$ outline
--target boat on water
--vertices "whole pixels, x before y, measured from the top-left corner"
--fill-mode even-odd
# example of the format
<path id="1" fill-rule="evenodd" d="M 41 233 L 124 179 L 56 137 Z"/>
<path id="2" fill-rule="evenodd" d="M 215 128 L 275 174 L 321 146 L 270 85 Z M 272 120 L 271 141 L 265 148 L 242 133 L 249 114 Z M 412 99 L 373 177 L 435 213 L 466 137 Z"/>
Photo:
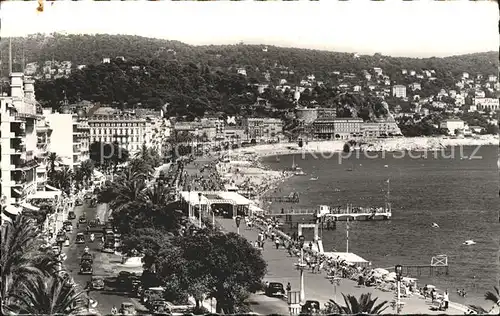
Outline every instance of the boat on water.
<path id="1" fill-rule="evenodd" d="M 307 174 L 302 170 L 298 170 L 296 171 L 295 171 L 294 175 L 300 176 L 304 176 Z"/>
<path id="2" fill-rule="evenodd" d="M 318 177 L 312 177 L 308 180 L 313 181 L 319 180 L 318 179 Z"/>
<path id="3" fill-rule="evenodd" d="M 276 162 L 280 162 L 280 160 L 279 156 L 276 156 Z"/>

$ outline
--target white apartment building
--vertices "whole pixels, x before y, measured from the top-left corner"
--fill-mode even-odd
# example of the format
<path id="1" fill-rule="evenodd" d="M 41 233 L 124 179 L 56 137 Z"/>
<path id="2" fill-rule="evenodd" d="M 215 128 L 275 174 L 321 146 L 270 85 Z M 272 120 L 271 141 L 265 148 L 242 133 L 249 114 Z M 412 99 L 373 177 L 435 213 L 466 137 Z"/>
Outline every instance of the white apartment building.
<path id="1" fill-rule="evenodd" d="M 28 195 L 34 194 L 37 188 L 36 177 L 37 160 L 36 156 L 37 148 L 37 134 L 36 130 L 37 122 L 41 117 L 41 113 L 37 113 L 36 103 L 34 91 L 34 81 L 28 77 L 24 77 L 23 73 L 10 73 L 11 85 L 10 96 L 0 96 L 0 107 L 1 125 L 0 129 L 1 145 L 1 159 L 0 163 L 1 169 L 1 197 L 4 205 L 10 205 L 18 203 L 23 203 Z"/>
<path id="2" fill-rule="evenodd" d="M 398 98 L 406 98 L 406 86 L 402 85 L 394 85 L 392 88 L 392 95 Z"/>
<path id="3" fill-rule="evenodd" d="M 37 135 L 37 149 L 36 156 L 38 160 L 38 165 L 36 171 L 37 190 L 41 191 L 45 190 L 45 186 L 47 183 L 47 160 L 50 147 L 50 139 L 52 131 L 48 122 L 44 116 L 43 118 L 37 121 L 36 129 Z"/>
<path id="4" fill-rule="evenodd" d="M 82 162 L 89 159 L 90 133 L 90 128 L 85 116 L 71 113 L 51 113 L 47 110 L 45 117 L 49 124 L 52 130 L 50 138 L 50 152 L 56 153 L 59 158 L 61 158 L 63 164 L 68 166 L 73 169 L 81 165 Z"/>
<path id="5" fill-rule="evenodd" d="M 90 143 L 98 142 L 110 144 L 116 142 L 123 148 L 127 150 L 131 156 L 140 151 L 141 147 L 146 141 L 148 132 L 146 119 L 129 114 L 111 114 L 107 115 L 93 115 L 88 118 L 88 123 L 90 127 Z"/>

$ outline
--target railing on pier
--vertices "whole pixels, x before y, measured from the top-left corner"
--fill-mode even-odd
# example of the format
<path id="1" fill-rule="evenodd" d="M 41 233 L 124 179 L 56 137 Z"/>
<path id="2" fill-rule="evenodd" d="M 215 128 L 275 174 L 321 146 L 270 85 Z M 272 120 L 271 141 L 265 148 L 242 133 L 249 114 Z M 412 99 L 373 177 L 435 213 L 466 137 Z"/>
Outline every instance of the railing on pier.
<path id="1" fill-rule="evenodd" d="M 432 257 L 430 265 L 402 265 L 402 271 L 403 275 L 408 276 L 420 276 L 427 272 L 429 276 L 444 274 L 447 275 L 449 274 L 449 268 L 448 259 L 447 255 L 438 255 Z"/>

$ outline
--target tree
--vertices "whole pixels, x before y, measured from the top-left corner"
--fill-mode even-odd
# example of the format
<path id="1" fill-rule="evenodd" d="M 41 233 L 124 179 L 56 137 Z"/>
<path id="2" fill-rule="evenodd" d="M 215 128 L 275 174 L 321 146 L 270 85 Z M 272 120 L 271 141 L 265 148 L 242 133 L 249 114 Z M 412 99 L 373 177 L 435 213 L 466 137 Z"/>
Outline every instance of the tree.
<path id="1" fill-rule="evenodd" d="M 91 144 L 89 149 L 90 153 L 90 159 L 92 159 L 96 166 L 100 166 L 105 168 L 116 167 L 117 165 L 126 161 L 129 159 L 129 152 L 125 149 L 119 146 L 119 144 L 115 142 L 111 144 L 98 142 L 96 142 Z"/>
<path id="2" fill-rule="evenodd" d="M 55 172 L 56 164 L 57 163 L 61 161 L 61 159 L 56 153 L 52 152 L 48 154 L 48 176 L 49 176 Z"/>
<path id="3" fill-rule="evenodd" d="M 387 301 L 383 301 L 381 304 L 375 305 L 377 298 L 373 299 L 371 297 L 371 293 L 366 293 L 361 295 L 359 299 L 351 295 L 347 295 L 342 294 L 344 301 L 345 305 L 343 306 L 330 298 L 328 307 L 335 309 L 337 313 L 342 314 L 346 314 L 350 315 L 357 314 L 381 314 L 384 310 L 388 308 Z"/>
<path id="4" fill-rule="evenodd" d="M 2 308 L 11 303 L 12 295 L 26 282 L 37 276 L 43 277 L 47 277 L 54 273 L 55 257 L 47 253 L 39 251 L 42 240 L 40 237 L 40 232 L 33 220 L 19 214 L 13 222 L 6 222 L 1 227 L 1 252 L 0 256 L 1 278 L 1 292 Z"/>
<path id="5" fill-rule="evenodd" d="M 203 230 L 191 235 L 179 237 L 174 244 L 178 247 L 162 247 L 154 262 L 158 277 L 170 285 L 175 284 L 179 291 L 183 291 L 193 295 L 199 295 L 201 291 L 217 300 L 217 312 L 232 313 L 238 312 L 243 306 L 249 292 L 254 292 L 260 288 L 262 280 L 266 272 L 266 263 L 259 252 L 245 239 L 234 233 L 225 234 L 218 232 Z"/>
<path id="6" fill-rule="evenodd" d="M 78 291 L 75 285 L 71 284 L 67 278 L 56 275 L 48 278 L 37 277 L 28 281 L 23 284 L 17 293 L 13 295 L 13 299 L 17 302 L 9 307 L 10 310 L 15 310 L 21 314 L 44 315 L 64 315 L 77 313 L 85 311 L 86 305 L 83 296 L 84 291 Z"/>

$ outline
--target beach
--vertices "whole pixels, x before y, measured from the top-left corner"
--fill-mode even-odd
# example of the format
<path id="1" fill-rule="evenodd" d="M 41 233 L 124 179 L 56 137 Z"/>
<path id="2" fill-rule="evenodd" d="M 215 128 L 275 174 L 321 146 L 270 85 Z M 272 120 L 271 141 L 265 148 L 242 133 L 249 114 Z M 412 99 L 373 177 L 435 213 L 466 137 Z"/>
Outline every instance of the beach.
<path id="1" fill-rule="evenodd" d="M 410 138 L 402 137 L 382 139 L 378 139 L 367 141 L 363 145 L 353 147 L 366 151 L 408 151 L 439 150 L 454 146 L 478 146 L 499 145 L 499 137 L 495 135 L 483 135 L 476 138 L 426 137 L 414 137 Z M 326 153 L 342 151 L 346 142 L 345 140 L 333 141 L 314 141 L 304 142 L 302 147 L 299 147 L 298 142 L 288 143 L 259 144 L 254 146 L 235 149 L 230 151 L 231 154 L 240 155 L 240 154 L 255 155 L 259 157 L 282 155 L 301 153 Z"/>

